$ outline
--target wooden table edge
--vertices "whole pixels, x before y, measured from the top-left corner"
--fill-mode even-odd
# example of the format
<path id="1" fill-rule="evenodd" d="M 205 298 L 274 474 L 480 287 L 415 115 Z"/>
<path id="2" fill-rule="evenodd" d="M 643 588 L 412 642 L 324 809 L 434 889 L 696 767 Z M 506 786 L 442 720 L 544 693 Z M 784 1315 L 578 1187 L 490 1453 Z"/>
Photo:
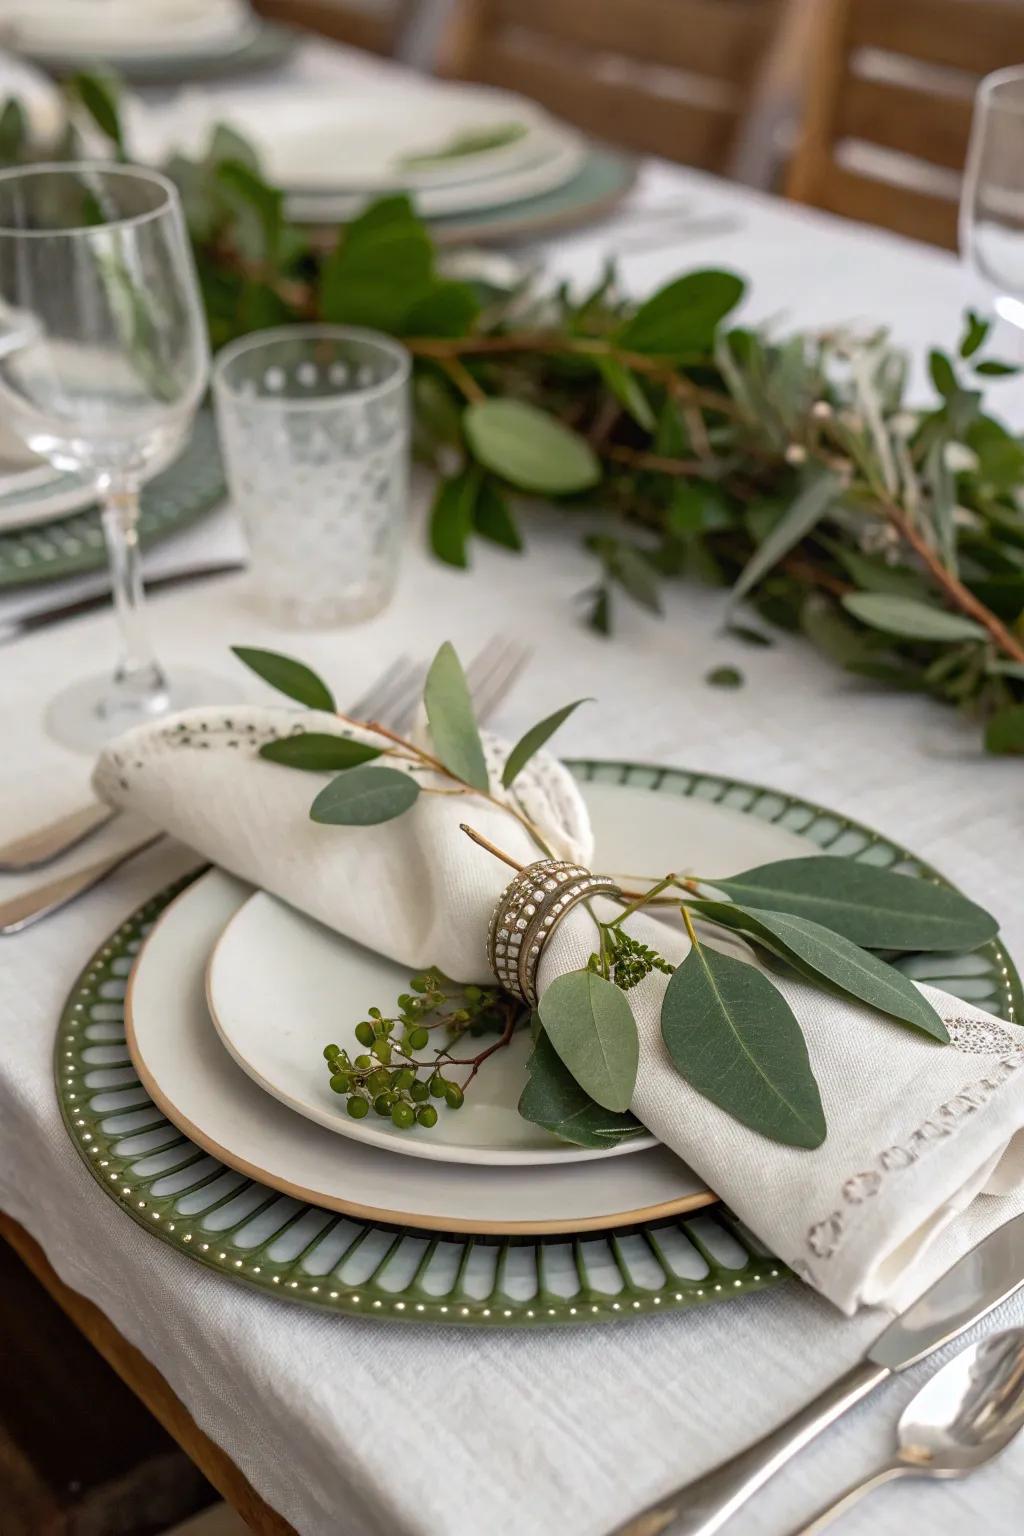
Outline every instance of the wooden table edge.
<path id="1" fill-rule="evenodd" d="M 0 1234 L 86 1338 L 168 1432 L 247 1525 L 261 1536 L 298 1536 L 293 1527 L 260 1497 L 230 1457 L 198 1427 L 191 1415 L 159 1371 L 135 1346 L 125 1339 L 103 1312 L 90 1300 L 63 1283 L 50 1264 L 41 1246 L 20 1224 L 0 1210 Z"/>

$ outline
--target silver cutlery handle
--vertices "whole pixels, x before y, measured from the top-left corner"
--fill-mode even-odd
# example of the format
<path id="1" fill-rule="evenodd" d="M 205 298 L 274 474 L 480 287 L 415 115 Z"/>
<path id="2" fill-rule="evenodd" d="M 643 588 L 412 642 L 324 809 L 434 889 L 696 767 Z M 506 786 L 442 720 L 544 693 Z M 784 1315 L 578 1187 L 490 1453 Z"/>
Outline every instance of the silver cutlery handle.
<path id="1" fill-rule="evenodd" d="M 0 903 L 0 934 L 5 935 L 16 933 L 67 905 L 91 889 L 124 863 L 157 841 L 163 833 L 151 833 L 144 839 L 79 871 L 59 877 L 45 885 Z"/>
<path id="2" fill-rule="evenodd" d="M 870 1491 L 893 1479 L 909 1475 L 919 1475 L 922 1470 L 897 1459 L 883 1465 L 861 1481 L 851 1486 L 837 1499 L 818 1511 L 809 1523 L 801 1527 L 793 1536 L 815 1536 L 857 1503 Z"/>
<path id="3" fill-rule="evenodd" d="M 76 810 L 42 827 L 37 828 L 0 847 L 0 873 L 22 873 L 41 867 L 72 849 L 120 813 L 115 809 L 98 801 Z"/>
<path id="4" fill-rule="evenodd" d="M 752 1446 L 618 1526 L 608 1536 L 659 1536 L 668 1531 L 673 1536 L 711 1536 L 807 1444 L 891 1374 L 889 1368 L 864 1360 L 775 1430 Z"/>

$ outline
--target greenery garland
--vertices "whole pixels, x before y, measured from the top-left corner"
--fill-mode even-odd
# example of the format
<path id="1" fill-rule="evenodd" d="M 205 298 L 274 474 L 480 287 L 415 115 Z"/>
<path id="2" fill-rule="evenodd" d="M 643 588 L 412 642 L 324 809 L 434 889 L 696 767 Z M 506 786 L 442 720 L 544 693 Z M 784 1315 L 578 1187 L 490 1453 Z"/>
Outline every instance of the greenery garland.
<path id="1" fill-rule="evenodd" d="M 984 354 L 988 323 L 969 313 L 955 358 L 937 350 L 929 356 L 935 406 L 912 410 L 905 401 L 906 359 L 881 332 L 774 335 L 729 325 L 745 284 L 728 271 L 697 271 L 673 280 L 638 307 L 621 298 L 611 269 L 590 293 L 499 292 L 447 276 L 428 233 L 403 196 L 383 199 L 338 233 L 314 232 L 286 221 L 283 194 L 265 181 L 250 145 L 220 126 L 201 161 L 174 158 L 166 169 L 181 189 L 213 344 L 262 327 L 310 319 L 367 325 L 400 337 L 415 357 L 416 450 L 439 472 L 429 525 L 432 548 L 447 563 L 467 567 L 474 537 L 521 550 L 520 500 L 532 495 L 565 514 L 584 509 L 596 578 L 584 596 L 586 621 L 608 635 L 620 595 L 657 614 L 664 581 L 683 576 L 732 588 L 727 629 L 740 642 L 769 646 L 771 632 L 735 617 L 741 602 L 767 623 L 803 633 L 848 672 L 887 687 L 922 692 L 951 703 L 979 722 L 991 753 L 1024 753 L 1024 444 L 983 409 L 984 381 L 1016 370 Z M 86 116 L 122 159 L 128 156 L 113 92 L 101 79 L 81 77 L 71 84 L 72 123 Z M 10 101 L 0 116 L 0 159 L 10 163 L 32 157 L 19 104 Z M 80 145 L 73 126 L 46 154 L 74 158 Z M 707 675 L 710 683 L 738 687 L 743 674 L 729 666 Z"/>

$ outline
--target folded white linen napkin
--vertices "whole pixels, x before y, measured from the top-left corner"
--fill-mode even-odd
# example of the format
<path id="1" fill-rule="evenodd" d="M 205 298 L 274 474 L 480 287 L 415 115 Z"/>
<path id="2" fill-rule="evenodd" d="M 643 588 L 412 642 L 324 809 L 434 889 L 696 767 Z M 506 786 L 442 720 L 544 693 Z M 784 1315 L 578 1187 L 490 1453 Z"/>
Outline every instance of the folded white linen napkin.
<path id="1" fill-rule="evenodd" d="M 703 1177 L 767 1246 L 846 1313 L 872 1303 L 899 1310 L 981 1235 L 1017 1211 L 1024 1191 L 1024 1033 L 934 988 L 921 989 L 947 1023 L 952 1043 L 944 1047 L 862 1005 L 842 1000 L 802 982 L 771 977 L 801 1022 L 828 1123 L 828 1136 L 815 1151 L 779 1145 L 748 1129 L 680 1079 L 661 1041 L 660 1009 L 667 978 L 655 971 L 629 993 L 640 1035 L 640 1063 L 632 1109 L 639 1119 Z M 528 835 L 514 817 L 476 797 L 421 794 L 409 812 L 373 827 L 322 826 L 308 819 L 318 776 L 273 764 L 257 755 L 260 743 L 298 729 L 361 736 L 330 714 L 280 709 L 241 707 L 194 711 L 127 733 L 103 753 L 95 774 L 95 790 L 112 805 L 130 808 L 237 875 L 413 970 L 432 965 L 463 981 L 488 982 L 485 941 L 492 910 L 512 873 L 458 830 L 464 820 L 524 864 L 538 856 Z M 515 798 L 558 856 L 589 864 L 593 846 L 585 808 L 569 773 L 542 753 L 516 778 Z M 593 920 L 579 907 L 563 920 L 542 954 L 540 987 L 585 963 L 594 946 Z M 657 918 L 636 914 L 628 930 L 677 963 L 689 949 L 687 938 Z M 504 751 L 490 740 L 485 744 L 496 794 Z M 731 949 L 715 932 L 714 947 Z"/>

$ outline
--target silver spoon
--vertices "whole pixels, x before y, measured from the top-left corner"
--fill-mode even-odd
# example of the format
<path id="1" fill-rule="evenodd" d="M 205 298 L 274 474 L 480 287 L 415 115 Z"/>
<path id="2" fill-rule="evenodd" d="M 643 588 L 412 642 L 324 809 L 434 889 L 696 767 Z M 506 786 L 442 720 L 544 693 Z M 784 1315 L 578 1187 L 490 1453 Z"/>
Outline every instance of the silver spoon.
<path id="1" fill-rule="evenodd" d="M 966 1348 L 935 1374 L 909 1403 L 897 1426 L 898 1447 L 895 1457 L 822 1510 L 793 1536 L 814 1536 L 876 1486 L 903 1476 L 954 1478 L 965 1476 L 1002 1452 L 1024 1426 L 1024 1328 L 1016 1328 L 992 1336 Z"/>

